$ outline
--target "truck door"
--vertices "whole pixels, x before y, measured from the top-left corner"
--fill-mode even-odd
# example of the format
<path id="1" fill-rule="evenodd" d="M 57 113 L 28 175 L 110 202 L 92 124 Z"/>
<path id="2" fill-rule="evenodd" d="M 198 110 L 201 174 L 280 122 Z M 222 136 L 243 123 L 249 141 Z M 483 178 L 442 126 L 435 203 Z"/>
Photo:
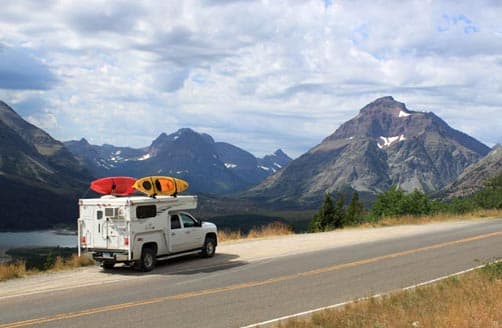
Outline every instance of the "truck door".
<path id="1" fill-rule="evenodd" d="M 92 240 L 88 242 L 90 247 L 95 248 L 100 248 L 105 249 L 108 247 L 107 230 L 107 222 L 104 215 L 104 209 L 97 209 L 95 212 L 95 221 L 92 222 Z"/>
<path id="2" fill-rule="evenodd" d="M 170 217 L 170 235 L 169 235 L 171 247 L 171 251 L 174 253 L 181 252 L 187 249 L 186 243 L 187 244 L 185 235 L 183 231 L 180 219 L 178 214 L 172 214 Z"/>
<path id="3" fill-rule="evenodd" d="M 106 225 L 105 229 L 107 240 L 107 248 L 112 249 L 120 249 L 126 247 L 123 241 L 126 236 L 128 236 L 127 231 L 127 224 L 125 220 L 124 212 L 124 208 L 120 207 L 114 208 L 105 208 L 105 215 Z"/>
<path id="4" fill-rule="evenodd" d="M 202 233 L 202 229 L 196 220 L 191 216 L 187 213 L 179 213 L 179 215 L 183 224 L 183 228 L 187 241 L 187 249 L 194 249 L 202 247 L 204 242 Z"/>

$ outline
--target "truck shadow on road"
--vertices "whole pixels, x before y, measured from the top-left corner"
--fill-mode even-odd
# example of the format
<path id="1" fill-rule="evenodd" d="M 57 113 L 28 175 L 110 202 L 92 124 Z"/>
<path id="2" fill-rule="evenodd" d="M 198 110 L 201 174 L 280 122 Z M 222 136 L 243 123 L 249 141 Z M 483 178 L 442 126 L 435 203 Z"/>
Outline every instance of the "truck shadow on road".
<path id="1" fill-rule="evenodd" d="M 154 270 L 150 272 L 141 272 L 130 266 L 117 266 L 109 270 L 101 269 L 108 274 L 136 276 L 153 275 L 186 275 L 202 273 L 210 273 L 218 271 L 227 270 L 249 264 L 245 261 L 238 260 L 239 256 L 233 254 L 217 253 L 213 258 L 202 258 L 198 255 L 189 255 L 173 259 L 161 261 L 158 261 Z"/>

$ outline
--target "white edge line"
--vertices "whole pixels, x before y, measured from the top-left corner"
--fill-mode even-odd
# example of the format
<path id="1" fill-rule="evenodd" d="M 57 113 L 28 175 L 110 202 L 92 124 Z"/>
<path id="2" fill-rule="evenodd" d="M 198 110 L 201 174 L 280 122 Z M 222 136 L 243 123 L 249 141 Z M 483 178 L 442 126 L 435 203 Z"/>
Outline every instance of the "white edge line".
<path id="1" fill-rule="evenodd" d="M 427 285 L 443 280 L 460 275 L 482 268 L 489 264 L 493 264 L 495 263 L 502 262 L 502 259 L 481 265 L 465 270 L 437 278 L 417 284 L 394 290 L 381 294 L 377 294 L 370 296 L 366 297 L 362 297 L 357 299 L 319 308 L 298 313 L 253 324 L 246 326 L 240 328 L 252 328 L 266 326 L 277 323 L 294 318 L 306 316 L 317 312 L 346 306 L 346 305 L 374 298 L 380 298 L 384 296 L 390 295 L 399 291 L 403 291 L 415 289 L 419 287 Z"/>

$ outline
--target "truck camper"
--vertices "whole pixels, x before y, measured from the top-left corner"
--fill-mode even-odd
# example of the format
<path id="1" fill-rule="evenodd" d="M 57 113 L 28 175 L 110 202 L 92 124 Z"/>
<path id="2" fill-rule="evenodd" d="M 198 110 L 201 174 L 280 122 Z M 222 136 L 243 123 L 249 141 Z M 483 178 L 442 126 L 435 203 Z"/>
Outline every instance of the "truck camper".
<path id="1" fill-rule="evenodd" d="M 154 269 L 157 260 L 163 260 L 190 254 L 200 253 L 203 257 L 210 257 L 214 256 L 217 244 L 217 227 L 212 223 L 200 221 L 187 212 L 197 207 L 197 196 L 159 196 L 155 197 L 137 196 L 118 197 L 110 195 L 106 195 L 99 198 L 79 199 L 78 238 L 78 254 L 85 252 L 105 269 L 112 269 L 116 263 L 123 263 L 134 266 L 143 271 L 150 271 Z"/>

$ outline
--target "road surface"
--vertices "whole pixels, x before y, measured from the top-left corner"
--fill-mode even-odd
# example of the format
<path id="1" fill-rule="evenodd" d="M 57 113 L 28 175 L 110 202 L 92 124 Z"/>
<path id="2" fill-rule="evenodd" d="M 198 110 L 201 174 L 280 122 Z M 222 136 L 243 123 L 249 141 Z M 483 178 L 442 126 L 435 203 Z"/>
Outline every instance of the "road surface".
<path id="1" fill-rule="evenodd" d="M 240 327 L 357 298 L 390 291 L 467 269 L 502 257 L 502 219 L 442 223 L 428 225 L 346 230 L 321 234 L 310 234 L 235 243 L 221 245 L 216 256 L 210 260 L 191 257 L 162 263 L 150 274 L 139 273 L 127 268 L 119 268 L 107 274 L 98 268 L 87 268 L 76 271 L 44 275 L 0 283 L 0 328 L 13 327 L 161 327 Z"/>

